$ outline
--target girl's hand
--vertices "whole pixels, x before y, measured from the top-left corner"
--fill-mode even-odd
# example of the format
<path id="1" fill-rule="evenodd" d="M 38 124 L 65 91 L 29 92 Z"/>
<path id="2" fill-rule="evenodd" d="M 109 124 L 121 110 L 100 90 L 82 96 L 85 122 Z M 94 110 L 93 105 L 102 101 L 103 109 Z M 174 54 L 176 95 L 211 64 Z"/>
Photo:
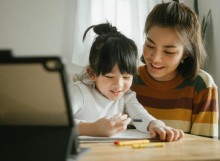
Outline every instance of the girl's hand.
<path id="1" fill-rule="evenodd" d="M 151 136 L 154 137 L 159 136 L 160 140 L 165 141 L 171 142 L 172 141 L 176 141 L 182 139 L 184 135 L 183 131 L 178 129 L 175 129 L 165 125 L 162 121 L 156 120 L 152 120 L 154 121 L 151 121 L 148 127 L 148 129 L 150 133 Z"/>
<path id="2" fill-rule="evenodd" d="M 96 130 L 96 136 L 111 136 L 124 131 L 125 130 L 126 130 L 128 124 L 130 123 L 131 119 L 125 114 L 119 114 L 109 118 L 105 117 L 100 119 L 95 122 L 94 123 L 94 127 Z"/>

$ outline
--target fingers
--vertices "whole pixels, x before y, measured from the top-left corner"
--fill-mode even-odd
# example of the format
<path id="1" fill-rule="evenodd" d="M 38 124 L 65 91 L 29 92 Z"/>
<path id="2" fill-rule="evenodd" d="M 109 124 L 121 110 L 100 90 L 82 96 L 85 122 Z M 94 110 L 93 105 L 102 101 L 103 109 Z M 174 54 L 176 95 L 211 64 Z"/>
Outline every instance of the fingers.
<path id="1" fill-rule="evenodd" d="M 131 122 L 131 118 L 127 118 L 127 116 L 118 120 L 117 121 L 116 123 L 115 121 L 115 126 L 121 127 L 125 130 L 126 129 L 128 124 Z"/>
<path id="2" fill-rule="evenodd" d="M 110 117 L 110 120 L 116 123 L 117 122 L 121 122 L 123 120 L 120 118 L 125 117 L 127 116 L 122 116 L 122 114 L 120 113 L 116 115 L 115 115 L 112 117 Z"/>
<path id="3" fill-rule="evenodd" d="M 114 127 L 114 133 L 124 132 L 122 131 L 126 130 L 126 125 L 125 127 L 123 123 L 117 123 Z"/>
<path id="4" fill-rule="evenodd" d="M 121 120 L 124 120 L 128 118 L 128 115 L 126 114 L 124 114 L 120 116 Z"/>
<path id="5" fill-rule="evenodd" d="M 125 129 L 126 131 L 127 125 L 124 125 L 124 122 L 120 121 L 122 122 L 113 122 L 111 125 L 109 133 L 109 136 L 111 136 L 118 133 L 123 132 Z"/>
<path id="6" fill-rule="evenodd" d="M 113 134 L 121 132 L 127 129 L 127 125 L 131 122 L 131 118 L 128 118 L 128 115 L 126 114 L 121 115 L 123 114 L 118 114 L 110 118 L 109 119 L 111 123 L 112 127 L 112 133 L 115 133 Z"/>
<path id="7" fill-rule="evenodd" d="M 182 130 L 176 129 L 175 129 L 168 127 L 166 130 L 166 134 L 167 138 L 166 136 L 166 141 L 170 141 L 168 142 L 172 141 L 176 141 L 182 139 L 184 134 Z"/>
<path id="8" fill-rule="evenodd" d="M 126 119 L 122 121 L 124 125 L 124 126 L 128 127 L 126 126 L 131 122 L 131 118 L 126 118 Z"/>
<path id="9" fill-rule="evenodd" d="M 164 141 L 168 141 L 168 142 L 172 141 L 176 141 L 182 139 L 184 134 L 182 130 L 174 129 L 170 127 L 166 126 L 163 126 L 159 127 L 154 127 L 150 132 L 150 134 L 152 137 L 159 136 L 160 140 Z"/>
<path id="10" fill-rule="evenodd" d="M 153 138 L 155 138 L 157 136 L 156 131 L 155 133 L 152 129 L 151 131 L 149 131 L 150 136 Z"/>
<path id="11" fill-rule="evenodd" d="M 183 130 L 179 130 L 180 137 L 178 138 L 181 139 L 184 137 L 184 133 Z"/>
<path id="12" fill-rule="evenodd" d="M 128 124 L 131 122 L 131 118 L 129 118 L 127 114 L 123 114 L 121 117 L 121 120 L 124 125 L 125 129 L 126 129 Z"/>
<path id="13" fill-rule="evenodd" d="M 97 136 L 106 136 L 108 137 L 120 132 L 124 131 L 125 127 L 124 129 L 124 124 L 122 122 L 118 122 L 114 119 L 112 119 L 104 117 L 105 118 L 102 118 L 98 120 L 94 123 L 95 125 Z"/>
<path id="14" fill-rule="evenodd" d="M 130 123 L 131 119 L 127 117 L 129 116 L 127 114 L 123 114 L 123 116 L 120 112 L 120 114 L 118 114 L 110 118 L 111 121 L 117 123 L 121 123 L 121 121 L 124 125 L 128 125 Z"/>

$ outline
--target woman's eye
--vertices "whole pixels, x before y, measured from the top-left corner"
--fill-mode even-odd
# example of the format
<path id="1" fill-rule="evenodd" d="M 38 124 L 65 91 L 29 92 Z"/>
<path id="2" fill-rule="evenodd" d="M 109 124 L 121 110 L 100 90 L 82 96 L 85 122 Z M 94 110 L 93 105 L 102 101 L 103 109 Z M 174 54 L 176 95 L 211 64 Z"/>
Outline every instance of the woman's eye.
<path id="1" fill-rule="evenodd" d="M 175 52 L 164 51 L 164 53 L 169 54 L 174 54 Z"/>
<path id="2" fill-rule="evenodd" d="M 154 47 L 148 44 L 147 43 L 147 47 L 151 48 L 155 48 Z"/>

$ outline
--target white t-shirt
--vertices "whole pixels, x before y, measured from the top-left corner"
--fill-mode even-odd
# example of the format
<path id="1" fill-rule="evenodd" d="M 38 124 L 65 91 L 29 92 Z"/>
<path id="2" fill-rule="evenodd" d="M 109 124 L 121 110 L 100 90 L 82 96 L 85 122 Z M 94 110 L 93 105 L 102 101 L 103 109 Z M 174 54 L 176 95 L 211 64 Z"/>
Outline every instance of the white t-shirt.
<path id="1" fill-rule="evenodd" d="M 87 85 L 86 85 L 80 81 L 79 81 L 72 83 L 71 90 L 71 100 L 75 122 L 77 124 L 81 122 L 94 122 L 101 118 L 106 117 L 111 117 L 117 114 L 122 113 L 127 113 L 130 118 L 133 119 L 142 119 L 142 122 L 133 122 L 134 126 L 140 131 L 146 132 L 150 121 L 155 120 L 155 118 L 148 113 L 144 108 L 138 101 L 136 98 L 136 93 L 132 91 L 128 91 L 122 98 L 116 101 L 113 101 L 107 98 L 98 92 L 93 86 Z"/>

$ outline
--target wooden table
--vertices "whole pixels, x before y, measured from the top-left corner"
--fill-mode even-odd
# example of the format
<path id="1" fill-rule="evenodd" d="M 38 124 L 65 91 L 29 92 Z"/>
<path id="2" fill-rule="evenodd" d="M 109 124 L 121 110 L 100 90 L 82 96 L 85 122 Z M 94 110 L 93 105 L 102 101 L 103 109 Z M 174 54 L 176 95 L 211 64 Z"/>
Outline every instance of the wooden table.
<path id="1" fill-rule="evenodd" d="M 116 146 L 112 143 L 81 143 L 81 147 L 91 147 L 90 152 L 80 157 L 78 161 L 181 161 L 197 161 L 201 160 L 208 161 L 220 161 L 220 141 L 208 138 L 196 136 L 186 134 L 182 140 L 174 142 L 166 142 L 165 147 L 155 148 L 133 149 L 129 146 L 124 147 L 120 147 Z"/>

